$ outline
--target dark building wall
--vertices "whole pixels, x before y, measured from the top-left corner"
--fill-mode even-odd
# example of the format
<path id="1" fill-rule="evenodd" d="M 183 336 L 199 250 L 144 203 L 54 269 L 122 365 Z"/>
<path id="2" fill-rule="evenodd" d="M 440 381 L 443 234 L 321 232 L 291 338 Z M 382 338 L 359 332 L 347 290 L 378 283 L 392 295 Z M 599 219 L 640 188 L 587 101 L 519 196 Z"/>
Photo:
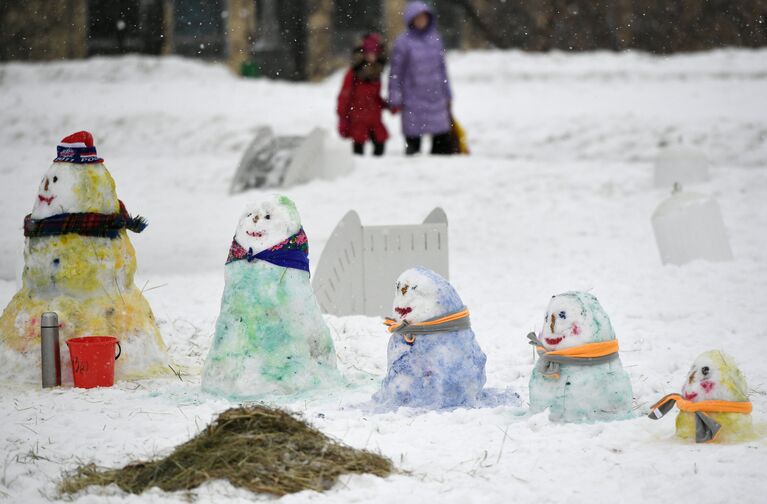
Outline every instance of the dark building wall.
<path id="1" fill-rule="evenodd" d="M 179 54 L 227 61 L 235 70 L 247 58 L 254 29 L 255 0 L 0 0 L 0 60 L 48 60 L 81 58 L 92 55 L 135 53 L 148 54 Z"/>
<path id="2" fill-rule="evenodd" d="M 0 60 L 43 60 L 79 58 L 87 55 L 87 31 L 86 26 L 87 6 L 85 0 L 0 0 Z"/>
<path id="3" fill-rule="evenodd" d="M 270 0 L 0 0 L 0 60 L 48 60 L 80 58 L 93 54 L 133 52 L 160 54 L 177 53 L 226 61 L 236 72 L 242 63 L 261 59 L 262 75 L 292 79 L 319 78 L 348 63 L 352 39 L 368 29 L 380 29 L 389 44 L 404 28 L 401 15 L 407 0 L 271 0 L 275 17 L 272 33 L 280 39 L 257 55 L 253 52 L 266 28 L 259 15 L 259 6 Z M 518 48 L 534 51 L 552 50 L 637 49 L 658 53 L 701 50 L 727 46 L 755 47 L 767 45 L 767 0 L 432 0 L 448 47 L 485 47 Z M 124 21 L 124 30 L 113 30 L 116 21 Z"/>
<path id="4" fill-rule="evenodd" d="M 250 60 L 257 70 L 257 74 L 266 77 L 293 80 L 305 80 L 311 76 L 308 69 L 312 55 L 322 56 L 311 49 L 312 40 L 310 27 L 311 23 L 311 13 L 318 0 L 292 0 L 288 2 L 277 0 L 255 0 L 256 34 L 249 56 Z"/>
<path id="5" fill-rule="evenodd" d="M 310 78 L 318 78 L 326 76 L 336 69 L 347 64 L 348 58 L 334 54 L 332 49 L 333 39 L 333 10 L 334 6 L 332 0 L 309 0 L 308 5 L 307 37 L 308 41 L 306 54 L 307 58 L 306 73 Z"/>
<path id="6" fill-rule="evenodd" d="M 180 55 L 197 57 L 222 59 L 226 53 L 226 41 L 225 37 L 226 19 L 223 13 L 229 14 L 226 0 L 174 0 L 173 5 L 173 52 Z"/>
<path id="7" fill-rule="evenodd" d="M 164 44 L 165 23 L 164 16 L 164 8 L 162 0 L 87 0 L 88 12 L 87 18 L 88 26 L 88 37 L 87 42 L 89 55 L 106 54 L 122 54 L 126 53 L 161 54 Z"/>
<path id="8" fill-rule="evenodd" d="M 461 4 L 474 25 L 475 41 L 506 48 L 513 47 L 529 50 L 585 50 L 604 49 L 617 50 L 630 48 L 659 53 L 704 50 L 728 46 L 758 47 L 767 44 L 767 0 L 517 0 L 513 1 L 493 0 L 449 0 L 457 4 Z"/>

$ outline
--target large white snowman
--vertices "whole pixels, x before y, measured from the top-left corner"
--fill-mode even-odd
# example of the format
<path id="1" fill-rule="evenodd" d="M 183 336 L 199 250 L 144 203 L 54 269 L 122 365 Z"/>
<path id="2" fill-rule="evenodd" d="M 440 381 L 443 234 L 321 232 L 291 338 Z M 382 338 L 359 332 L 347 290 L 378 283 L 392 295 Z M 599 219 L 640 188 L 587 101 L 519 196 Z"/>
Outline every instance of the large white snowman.
<path id="1" fill-rule="evenodd" d="M 26 217 L 24 224 L 25 244 L 22 288 L 12 299 L 0 317 L 0 378 L 15 381 L 39 381 L 40 349 L 40 317 L 43 312 L 57 312 L 61 326 L 62 378 L 65 383 L 72 383 L 67 348 L 64 343 L 68 338 L 94 335 L 109 335 L 117 337 L 124 351 L 116 364 L 116 380 L 140 378 L 169 373 L 167 352 L 148 303 L 134 284 L 136 265 L 135 253 L 126 231 L 140 232 L 147 226 L 143 218 L 132 218 L 116 195 L 114 180 L 97 154 L 91 133 L 81 131 L 63 139 L 57 148 L 57 156 L 41 181 L 31 214 Z"/>
<path id="2" fill-rule="evenodd" d="M 541 331 L 537 336 L 531 333 L 528 337 L 536 347 L 540 357 L 533 370 L 529 385 L 531 413 L 549 409 L 551 421 L 582 422 L 624 419 L 632 416 L 632 388 L 628 373 L 623 369 L 618 353 L 618 344 L 610 320 L 595 296 L 584 292 L 568 292 L 552 297 L 548 306 Z"/>
<path id="3" fill-rule="evenodd" d="M 252 398 L 275 394 L 281 395 L 297 393 L 328 384 L 339 379 L 336 367 L 336 356 L 329 329 L 324 321 L 309 281 L 308 240 L 302 228 L 298 212 L 293 202 L 285 196 L 274 196 L 248 207 L 239 220 L 225 268 L 225 285 L 213 342 L 203 370 L 202 386 L 205 391 L 232 398 Z"/>

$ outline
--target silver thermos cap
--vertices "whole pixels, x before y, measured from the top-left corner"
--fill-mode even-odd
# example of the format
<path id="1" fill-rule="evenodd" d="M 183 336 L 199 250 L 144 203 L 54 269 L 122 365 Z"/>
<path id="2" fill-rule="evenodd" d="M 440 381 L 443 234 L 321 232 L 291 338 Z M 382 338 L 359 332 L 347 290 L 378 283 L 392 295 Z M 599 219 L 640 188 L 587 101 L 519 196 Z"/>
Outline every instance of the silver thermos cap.
<path id="1" fill-rule="evenodd" d="M 41 317 L 41 357 L 42 379 L 42 388 L 61 386 L 60 348 L 59 337 L 59 325 L 57 312 L 44 312 Z"/>

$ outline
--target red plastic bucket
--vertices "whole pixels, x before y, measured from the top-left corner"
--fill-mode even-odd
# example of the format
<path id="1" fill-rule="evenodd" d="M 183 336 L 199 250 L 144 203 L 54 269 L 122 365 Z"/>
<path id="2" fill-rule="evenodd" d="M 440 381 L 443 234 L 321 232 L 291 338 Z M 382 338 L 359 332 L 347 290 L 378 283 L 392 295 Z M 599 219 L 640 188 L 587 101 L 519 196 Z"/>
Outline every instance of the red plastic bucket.
<path id="1" fill-rule="evenodd" d="M 115 361 L 121 356 L 121 348 L 117 338 L 110 336 L 88 336 L 69 339 L 66 342 L 69 348 L 75 388 L 111 387 L 114 383 L 114 371 Z M 115 356 L 115 344 L 119 350 Z"/>

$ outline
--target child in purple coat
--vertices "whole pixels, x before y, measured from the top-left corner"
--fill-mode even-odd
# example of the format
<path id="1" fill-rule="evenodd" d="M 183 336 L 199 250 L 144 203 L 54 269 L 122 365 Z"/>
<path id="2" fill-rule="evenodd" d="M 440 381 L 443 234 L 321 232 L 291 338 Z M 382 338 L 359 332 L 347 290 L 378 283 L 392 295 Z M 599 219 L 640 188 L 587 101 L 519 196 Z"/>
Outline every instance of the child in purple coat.
<path id="1" fill-rule="evenodd" d="M 450 109 L 452 97 L 446 70 L 444 48 L 437 30 L 432 10 L 423 2 L 415 1 L 407 4 L 404 14 L 407 30 L 396 40 L 391 57 L 389 84 L 389 104 L 393 111 L 401 110 L 403 134 L 406 138 L 406 154 L 411 155 L 420 152 L 422 136 L 426 134 L 432 135 L 432 154 L 452 154 L 453 148 L 452 127 Z"/>

